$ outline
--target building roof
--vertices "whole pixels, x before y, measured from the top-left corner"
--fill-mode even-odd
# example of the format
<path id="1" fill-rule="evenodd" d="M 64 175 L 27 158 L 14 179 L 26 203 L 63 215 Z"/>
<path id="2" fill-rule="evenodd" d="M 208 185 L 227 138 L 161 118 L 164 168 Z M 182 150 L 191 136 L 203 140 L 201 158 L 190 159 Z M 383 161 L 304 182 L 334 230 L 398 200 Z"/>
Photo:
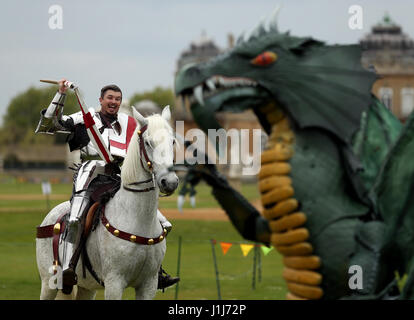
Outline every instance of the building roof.
<path id="1" fill-rule="evenodd" d="M 177 62 L 177 70 L 181 69 L 185 64 L 193 63 L 197 63 L 205 61 L 221 53 L 221 49 L 215 44 L 213 40 L 206 35 L 204 30 L 199 37 L 191 42 L 189 48 L 182 52 Z"/>
<path id="2" fill-rule="evenodd" d="M 371 33 L 365 36 L 360 42 L 364 50 L 369 50 L 394 49 L 405 50 L 414 48 L 414 41 L 407 35 L 402 32 L 402 28 L 393 21 L 388 14 L 385 14 L 382 20 L 377 24 L 372 27 Z"/>
<path id="3" fill-rule="evenodd" d="M 11 147 L 2 151 L 2 158 L 5 159 L 9 157 L 16 157 L 19 161 L 26 162 L 44 162 L 48 163 L 55 162 L 66 162 L 67 158 L 68 148 L 66 144 L 64 145 L 46 145 L 24 146 L 17 146 Z"/>
<path id="4" fill-rule="evenodd" d="M 392 20 L 388 13 L 386 13 L 380 22 L 373 26 L 370 33 L 364 36 L 360 41 L 361 46 L 363 50 L 362 59 L 363 65 L 369 68 L 374 65 L 376 70 L 379 74 L 414 74 L 414 40 L 410 38 L 407 34 L 403 33 L 402 28 L 397 23 Z"/>

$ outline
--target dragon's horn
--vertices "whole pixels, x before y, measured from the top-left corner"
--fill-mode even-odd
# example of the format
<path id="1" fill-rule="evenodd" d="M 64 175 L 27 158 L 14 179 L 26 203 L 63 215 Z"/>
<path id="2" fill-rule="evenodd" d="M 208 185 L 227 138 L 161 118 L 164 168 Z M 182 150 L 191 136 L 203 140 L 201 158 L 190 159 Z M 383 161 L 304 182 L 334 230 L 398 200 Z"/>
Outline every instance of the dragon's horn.
<path id="1" fill-rule="evenodd" d="M 278 28 L 277 24 L 278 20 L 278 15 L 280 11 L 281 7 L 281 5 L 278 5 L 274 10 L 271 15 L 269 21 L 269 30 L 278 33 Z"/>
<path id="2" fill-rule="evenodd" d="M 245 31 L 243 31 L 238 38 L 236 42 L 236 45 L 241 44 L 243 42 L 244 42 Z"/>
<path id="3" fill-rule="evenodd" d="M 254 27 L 250 33 L 250 34 L 249 38 L 258 37 L 263 34 L 266 33 L 266 29 L 265 24 L 266 16 L 263 16 L 259 21 L 259 23 Z"/>

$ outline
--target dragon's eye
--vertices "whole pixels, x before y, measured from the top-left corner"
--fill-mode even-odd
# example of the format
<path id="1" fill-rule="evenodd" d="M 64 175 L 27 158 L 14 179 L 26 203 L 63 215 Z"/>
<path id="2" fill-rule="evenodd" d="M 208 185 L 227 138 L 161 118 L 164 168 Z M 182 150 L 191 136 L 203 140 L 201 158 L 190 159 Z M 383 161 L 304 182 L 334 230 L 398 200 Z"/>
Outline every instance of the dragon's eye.
<path id="1" fill-rule="evenodd" d="M 252 58 L 251 62 L 253 65 L 262 66 L 267 66 L 271 64 L 278 59 L 276 53 L 270 51 L 266 51 L 256 56 L 253 60 Z"/>

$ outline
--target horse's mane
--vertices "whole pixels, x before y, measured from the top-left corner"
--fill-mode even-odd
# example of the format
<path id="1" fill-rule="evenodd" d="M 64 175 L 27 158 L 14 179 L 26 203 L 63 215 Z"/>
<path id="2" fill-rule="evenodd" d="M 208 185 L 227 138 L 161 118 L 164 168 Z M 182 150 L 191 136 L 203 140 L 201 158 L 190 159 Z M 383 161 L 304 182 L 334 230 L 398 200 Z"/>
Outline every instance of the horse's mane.
<path id="1" fill-rule="evenodd" d="M 137 176 L 142 169 L 140 161 L 140 151 L 137 132 L 140 128 L 140 125 L 137 121 L 137 127 L 132 136 L 128 148 L 127 153 L 122 166 L 121 171 L 121 175 L 122 183 L 125 184 L 136 182 Z M 160 114 L 154 114 L 146 118 L 148 120 L 148 124 L 147 135 L 150 137 L 154 137 L 157 131 L 161 129 L 167 130 L 172 136 L 173 130 L 169 124 Z"/>

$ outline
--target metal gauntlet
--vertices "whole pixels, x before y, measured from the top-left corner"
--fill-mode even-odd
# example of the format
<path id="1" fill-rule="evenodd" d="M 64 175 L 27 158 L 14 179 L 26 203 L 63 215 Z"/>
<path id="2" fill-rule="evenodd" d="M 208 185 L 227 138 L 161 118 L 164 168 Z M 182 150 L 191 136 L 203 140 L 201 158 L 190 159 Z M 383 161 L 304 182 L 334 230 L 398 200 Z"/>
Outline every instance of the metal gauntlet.
<path id="1" fill-rule="evenodd" d="M 63 108 L 66 96 L 67 95 L 57 92 L 52 101 L 47 109 L 43 109 L 40 114 L 41 115 L 40 120 L 36 129 L 34 133 L 39 133 L 54 134 L 55 132 L 62 133 L 70 133 L 58 122 L 62 119 Z"/>

